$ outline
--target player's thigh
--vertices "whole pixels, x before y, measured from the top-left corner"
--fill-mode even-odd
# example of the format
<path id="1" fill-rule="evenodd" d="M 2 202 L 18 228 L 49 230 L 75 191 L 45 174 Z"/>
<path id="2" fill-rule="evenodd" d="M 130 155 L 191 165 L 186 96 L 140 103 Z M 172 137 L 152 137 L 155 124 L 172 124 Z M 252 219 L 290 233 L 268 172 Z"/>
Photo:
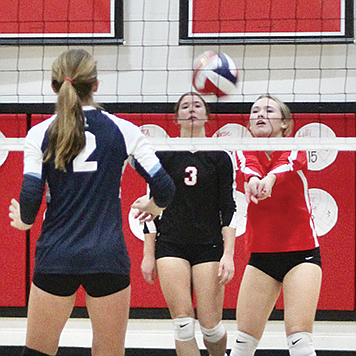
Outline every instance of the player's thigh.
<path id="1" fill-rule="evenodd" d="M 222 317 L 222 313 L 224 297 L 224 286 L 219 283 L 218 270 L 219 272 L 219 262 L 213 261 L 215 262 L 207 262 L 195 265 L 192 268 L 193 287 L 195 292 L 197 304 L 197 313 L 199 321 L 204 328 L 211 328 L 215 327 Z"/>
<path id="2" fill-rule="evenodd" d="M 187 317 L 193 317 L 194 313 L 192 304 L 191 287 L 191 267 L 189 262 L 185 259 L 174 257 L 165 257 L 157 259 L 157 268 L 161 289 L 170 311 L 172 318 Z"/>
<path id="3" fill-rule="evenodd" d="M 75 301 L 75 294 L 67 297 L 57 296 L 44 291 L 33 284 L 32 283 L 30 293 L 28 309 L 26 344 L 28 347 L 42 352 L 48 354 L 55 354 L 57 349 L 60 335 L 72 311 Z"/>
<path id="4" fill-rule="evenodd" d="M 312 332 L 314 319 L 319 298 L 322 276 L 322 270 L 318 265 L 310 263 L 301 263 L 296 266 L 287 273 L 283 281 L 284 307 L 284 313 L 287 335 L 301 331 Z"/>
<path id="5" fill-rule="evenodd" d="M 98 354 L 111 355 L 121 354 L 118 352 L 123 352 L 124 348 L 125 335 L 126 331 L 129 314 L 130 300 L 131 286 L 129 286 L 124 289 L 109 295 L 101 297 L 92 297 L 86 294 L 86 303 L 93 330 L 93 354 L 98 351 Z"/>
<path id="6" fill-rule="evenodd" d="M 260 339 L 264 330 L 265 325 L 272 311 L 280 293 L 282 284 L 270 276 L 253 266 L 247 265 L 241 282 L 238 296 L 236 316 L 239 330 L 248 334 L 258 339 Z"/>

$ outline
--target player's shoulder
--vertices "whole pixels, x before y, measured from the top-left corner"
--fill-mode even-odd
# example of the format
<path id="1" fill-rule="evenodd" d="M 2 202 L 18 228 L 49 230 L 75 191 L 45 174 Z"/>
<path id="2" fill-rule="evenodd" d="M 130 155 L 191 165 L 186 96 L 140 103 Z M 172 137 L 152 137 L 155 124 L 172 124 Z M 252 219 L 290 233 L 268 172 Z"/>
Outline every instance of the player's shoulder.
<path id="1" fill-rule="evenodd" d="M 26 136 L 26 141 L 36 140 L 34 141 L 36 141 L 43 138 L 48 128 L 53 121 L 56 117 L 56 115 L 54 115 L 49 118 L 33 126 L 28 132 Z"/>
<path id="2" fill-rule="evenodd" d="M 231 159 L 233 157 L 233 153 L 232 151 L 224 150 L 217 150 L 219 151 L 214 151 L 217 157 L 219 157 L 227 159 Z"/>
<path id="3" fill-rule="evenodd" d="M 140 129 L 136 125 L 129 121 L 125 119 L 119 117 L 115 115 L 110 113 L 103 110 L 101 113 L 103 115 L 113 122 L 121 131 L 131 131 L 140 132 Z"/>
<path id="4" fill-rule="evenodd" d="M 219 163 L 228 163 L 233 161 L 233 152 L 225 150 L 217 150 L 215 151 L 206 151 L 206 155 L 212 159 Z"/>
<path id="5" fill-rule="evenodd" d="M 108 125 L 112 125 L 117 128 L 121 131 L 136 131 L 134 132 L 140 131 L 138 127 L 134 124 L 127 120 L 119 117 L 111 113 L 110 113 L 99 107 L 89 106 L 84 106 L 83 109 L 85 116 L 89 123 L 95 123 L 105 127 Z"/>
<path id="6" fill-rule="evenodd" d="M 163 159 L 161 160 L 166 160 L 183 159 L 185 156 L 186 158 L 187 152 L 185 151 L 167 151 L 161 150 L 155 152 L 158 158 Z"/>

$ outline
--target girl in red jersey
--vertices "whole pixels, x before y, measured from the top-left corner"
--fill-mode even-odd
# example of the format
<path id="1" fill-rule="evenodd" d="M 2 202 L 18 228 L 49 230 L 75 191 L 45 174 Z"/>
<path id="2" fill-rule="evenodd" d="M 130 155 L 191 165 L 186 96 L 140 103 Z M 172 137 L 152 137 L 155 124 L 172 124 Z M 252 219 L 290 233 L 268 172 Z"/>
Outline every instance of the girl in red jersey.
<path id="1" fill-rule="evenodd" d="M 311 213 L 307 182 L 304 174 L 307 169 L 306 153 L 301 151 L 269 152 L 237 152 L 236 156 L 241 170 L 245 177 L 245 195 L 248 203 L 247 224 L 248 244 L 251 255 L 242 280 L 238 297 L 236 314 L 238 327 L 237 337 L 232 349 L 231 356 L 250 356 L 254 354 L 268 320 L 283 286 L 285 327 L 290 356 L 316 356 L 312 340 L 312 331 L 319 295 L 322 277 L 320 253 Z M 277 98 L 267 95 L 259 97 L 253 105 L 250 113 L 249 128 L 254 137 L 283 137 L 291 135 L 293 123 L 288 107 Z"/>

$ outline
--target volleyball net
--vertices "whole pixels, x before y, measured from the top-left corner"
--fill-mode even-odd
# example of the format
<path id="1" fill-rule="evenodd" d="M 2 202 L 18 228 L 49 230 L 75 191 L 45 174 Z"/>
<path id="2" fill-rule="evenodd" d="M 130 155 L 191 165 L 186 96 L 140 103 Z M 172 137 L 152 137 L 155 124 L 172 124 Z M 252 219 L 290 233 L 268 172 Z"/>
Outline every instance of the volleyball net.
<path id="1" fill-rule="evenodd" d="M 235 151 L 239 150 L 248 151 L 287 151 L 291 150 L 314 151 L 321 150 L 326 151 L 330 150 L 343 151 L 356 151 L 356 137 L 299 137 L 269 138 L 233 137 L 235 138 L 219 137 L 193 138 L 160 138 L 148 137 L 149 140 L 156 151 L 186 151 L 207 150 L 211 151 L 222 150 Z M 0 151 L 23 151 L 25 138 L 0 138 Z"/>

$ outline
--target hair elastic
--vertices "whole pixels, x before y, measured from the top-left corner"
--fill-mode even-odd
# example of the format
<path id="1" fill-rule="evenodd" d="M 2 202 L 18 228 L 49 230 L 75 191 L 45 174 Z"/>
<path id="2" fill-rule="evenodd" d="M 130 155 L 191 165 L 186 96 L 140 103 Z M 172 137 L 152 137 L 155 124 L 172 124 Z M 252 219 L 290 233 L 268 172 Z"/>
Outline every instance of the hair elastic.
<path id="1" fill-rule="evenodd" d="M 73 84 L 73 80 L 70 78 L 64 78 L 63 82 L 68 81 L 72 84 Z"/>

